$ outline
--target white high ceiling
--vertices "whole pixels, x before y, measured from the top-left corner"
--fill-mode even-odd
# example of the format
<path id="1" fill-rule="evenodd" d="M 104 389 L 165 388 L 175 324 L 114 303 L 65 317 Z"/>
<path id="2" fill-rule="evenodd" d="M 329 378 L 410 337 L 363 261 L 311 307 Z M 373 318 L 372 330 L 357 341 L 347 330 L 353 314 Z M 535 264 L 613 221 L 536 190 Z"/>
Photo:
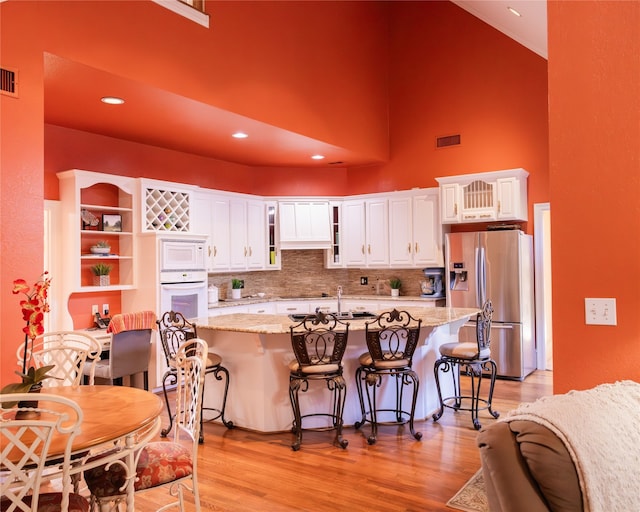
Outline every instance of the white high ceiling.
<path id="1" fill-rule="evenodd" d="M 450 0 L 454 3 L 539 55 L 547 59 L 547 0 Z M 511 7 L 520 13 L 520 17 L 513 14 L 507 8 Z"/>

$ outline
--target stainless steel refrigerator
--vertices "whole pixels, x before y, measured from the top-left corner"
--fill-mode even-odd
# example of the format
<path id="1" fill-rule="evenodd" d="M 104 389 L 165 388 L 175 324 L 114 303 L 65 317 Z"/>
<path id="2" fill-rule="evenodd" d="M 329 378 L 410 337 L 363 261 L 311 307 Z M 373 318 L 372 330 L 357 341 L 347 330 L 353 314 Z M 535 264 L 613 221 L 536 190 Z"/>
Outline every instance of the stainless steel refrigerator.
<path id="1" fill-rule="evenodd" d="M 491 354 L 497 365 L 498 376 L 521 380 L 536 369 L 536 352 L 534 330 L 534 293 L 532 237 L 518 230 L 504 230 L 460 233 L 450 233 L 446 235 L 447 305 L 451 307 L 480 307 L 486 299 L 491 299 L 494 309 L 491 333 Z M 475 321 L 468 323 L 460 329 L 459 340 L 476 342 Z"/>

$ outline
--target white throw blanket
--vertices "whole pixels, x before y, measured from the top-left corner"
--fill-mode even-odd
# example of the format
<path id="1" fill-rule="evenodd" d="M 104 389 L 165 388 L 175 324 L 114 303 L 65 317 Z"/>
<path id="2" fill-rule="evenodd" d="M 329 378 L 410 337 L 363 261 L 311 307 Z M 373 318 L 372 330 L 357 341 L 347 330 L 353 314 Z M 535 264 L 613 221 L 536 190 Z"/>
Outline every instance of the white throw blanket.
<path id="1" fill-rule="evenodd" d="M 523 404 L 503 417 L 500 421 L 530 420 L 549 428 L 564 442 L 575 464 L 583 496 L 584 512 L 623 512 L 640 511 L 640 384 L 632 381 L 622 381 L 611 384 L 603 384 L 585 391 L 571 391 L 565 394 L 544 397 L 532 403 Z"/>

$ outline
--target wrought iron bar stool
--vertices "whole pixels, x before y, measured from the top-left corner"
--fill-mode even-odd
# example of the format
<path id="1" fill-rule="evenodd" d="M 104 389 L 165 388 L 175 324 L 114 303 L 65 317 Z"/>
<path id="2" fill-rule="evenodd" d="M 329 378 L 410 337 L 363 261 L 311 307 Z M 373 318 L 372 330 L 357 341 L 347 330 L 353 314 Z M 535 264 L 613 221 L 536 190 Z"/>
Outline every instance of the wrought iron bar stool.
<path id="1" fill-rule="evenodd" d="M 161 436 L 166 437 L 172 429 L 174 420 L 167 392 L 167 384 L 174 386 L 177 382 L 177 373 L 175 358 L 181 346 L 186 342 L 197 337 L 196 326 L 187 320 L 181 312 L 169 311 L 164 313 L 157 322 L 160 339 L 163 349 L 168 369 L 165 373 L 162 380 L 164 396 L 169 418 L 169 426 L 161 431 Z M 230 430 L 234 427 L 233 422 L 225 419 L 225 411 L 229 385 L 229 372 L 222 364 L 222 357 L 209 351 L 206 363 L 205 376 L 212 373 L 218 382 L 224 379 L 224 390 L 221 407 L 217 408 L 201 407 L 201 413 L 199 435 L 199 443 L 204 443 L 204 436 L 202 427 L 203 417 L 202 410 L 211 410 L 217 413 L 211 420 L 221 419 L 222 423 Z"/>
<path id="2" fill-rule="evenodd" d="M 362 417 L 354 426 L 358 430 L 367 422 L 371 422 L 372 430 L 367 440 L 370 445 L 376 444 L 378 424 L 409 424 L 411 435 L 417 440 L 422 439 L 422 433 L 414 430 L 414 419 L 420 379 L 412 368 L 412 358 L 419 339 L 421 320 L 414 318 L 406 311 L 393 310 L 381 313 L 374 321 L 365 323 L 365 335 L 368 351 L 359 357 L 360 364 L 355 375 Z M 382 385 L 383 377 L 389 377 L 395 385 L 395 403 L 393 408 L 378 408 L 377 394 Z M 403 399 L 403 392 L 406 385 L 412 385 L 412 391 L 410 411 L 404 410 Z M 380 422 L 378 418 L 379 413 L 392 413 L 393 420 Z M 367 404 L 363 401 L 366 389 Z"/>
<path id="3" fill-rule="evenodd" d="M 311 417 L 328 417 L 331 421 L 331 426 L 312 428 L 308 430 L 321 430 L 336 429 L 335 442 L 343 449 L 348 446 L 348 441 L 342 438 L 343 414 L 346 395 L 346 385 L 343 375 L 342 359 L 347 345 L 349 323 L 340 321 L 332 314 L 326 314 L 320 311 L 314 315 L 309 315 L 299 323 L 290 326 L 292 347 L 296 358 L 289 363 L 290 373 L 289 391 L 294 417 L 292 430 L 295 436 L 292 449 L 298 451 L 302 442 L 303 419 Z M 316 412 L 302 415 L 299 398 L 300 391 L 307 392 L 311 381 L 323 381 L 332 394 L 332 409 L 328 412 Z"/>
<path id="4" fill-rule="evenodd" d="M 499 418 L 499 412 L 492 410 L 492 400 L 496 378 L 497 368 L 495 361 L 491 358 L 490 345 L 490 334 L 493 311 L 492 302 L 488 300 L 483 304 L 482 312 L 477 314 L 476 321 L 476 343 L 468 342 L 447 343 L 440 346 L 441 357 L 435 362 L 434 371 L 440 404 L 440 409 L 432 415 L 435 422 L 442 416 L 445 407 L 457 410 L 470 411 L 474 427 L 477 431 L 482 427 L 478 417 L 480 410 L 486 410 L 495 418 Z M 443 398 L 440 383 L 440 372 L 444 373 L 451 372 L 453 381 L 454 395 Z M 461 390 L 460 377 L 462 369 L 471 378 L 471 395 L 464 395 Z M 490 386 L 488 395 L 486 399 L 480 397 L 481 386 L 483 373 L 488 373 L 490 378 Z"/>

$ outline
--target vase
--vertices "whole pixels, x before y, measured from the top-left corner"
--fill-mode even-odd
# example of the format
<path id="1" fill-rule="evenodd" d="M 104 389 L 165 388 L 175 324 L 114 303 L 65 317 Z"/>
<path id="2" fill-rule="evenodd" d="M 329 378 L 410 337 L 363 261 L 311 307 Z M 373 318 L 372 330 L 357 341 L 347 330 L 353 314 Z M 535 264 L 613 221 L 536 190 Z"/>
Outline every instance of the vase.
<path id="1" fill-rule="evenodd" d="M 232 289 L 231 291 L 231 295 L 232 299 L 241 299 L 241 297 L 242 289 Z"/>
<path id="2" fill-rule="evenodd" d="M 394 297 L 399 297 L 399 289 L 391 289 L 391 296 Z"/>
<path id="3" fill-rule="evenodd" d="M 34 419 L 40 417 L 40 411 L 19 410 L 16 412 L 15 419 L 20 420 Z M 39 402 L 35 399 L 31 400 L 20 401 L 18 404 L 18 408 L 37 408 Z M 32 386 L 29 393 L 39 394 L 42 388 L 42 384 L 37 384 Z"/>
<path id="4" fill-rule="evenodd" d="M 103 275 L 95 276 L 94 274 L 94 278 L 93 280 L 94 286 L 109 286 L 110 284 L 110 276 L 108 275 Z"/>

